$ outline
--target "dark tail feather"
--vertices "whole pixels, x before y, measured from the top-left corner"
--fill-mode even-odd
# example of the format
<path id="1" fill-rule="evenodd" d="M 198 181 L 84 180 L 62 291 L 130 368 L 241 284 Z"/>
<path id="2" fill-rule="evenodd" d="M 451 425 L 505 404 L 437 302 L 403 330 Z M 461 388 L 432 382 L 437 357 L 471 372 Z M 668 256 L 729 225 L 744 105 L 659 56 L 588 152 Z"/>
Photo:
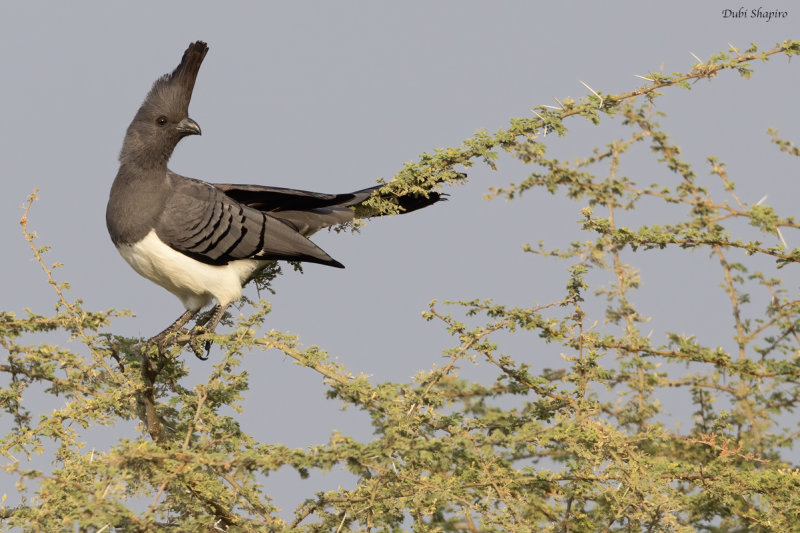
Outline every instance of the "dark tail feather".
<path id="1" fill-rule="evenodd" d="M 379 185 L 344 194 L 329 194 L 277 187 L 253 185 L 215 183 L 214 186 L 233 199 L 248 206 L 271 214 L 283 211 L 311 211 L 322 208 L 353 208 L 358 212 L 356 216 L 362 218 L 380 215 L 373 210 L 369 210 L 360 205 L 383 187 Z M 431 191 L 427 196 L 418 195 L 394 196 L 394 200 L 405 212 L 409 212 L 426 207 L 444 199 L 443 194 Z"/>
<path id="2" fill-rule="evenodd" d="M 429 191 L 426 196 L 409 194 L 402 196 L 392 196 L 387 198 L 392 200 L 402 209 L 401 213 L 406 213 L 427 207 L 440 201 L 445 201 L 446 194 L 433 191 Z M 375 191 L 378 191 L 384 186 L 380 185 L 351 193 L 356 198 L 351 202 L 347 203 L 346 206 L 354 208 L 356 214 L 356 218 L 367 218 L 375 216 L 380 216 L 384 214 L 363 205 L 363 202 L 370 198 Z"/>

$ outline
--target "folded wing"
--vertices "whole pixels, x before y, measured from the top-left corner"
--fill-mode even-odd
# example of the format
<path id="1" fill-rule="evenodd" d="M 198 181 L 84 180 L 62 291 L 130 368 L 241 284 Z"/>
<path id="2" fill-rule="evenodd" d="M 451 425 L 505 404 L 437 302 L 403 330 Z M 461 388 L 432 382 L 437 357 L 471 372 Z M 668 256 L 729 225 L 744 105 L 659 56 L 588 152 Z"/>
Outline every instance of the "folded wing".
<path id="1" fill-rule="evenodd" d="M 160 239 L 171 247 L 207 264 L 222 265 L 239 259 L 288 260 L 312 262 L 338 267 L 344 267 L 290 225 L 267 213 L 238 201 L 221 190 L 204 182 L 171 174 L 172 191 L 167 200 L 166 205 L 159 219 L 156 231 Z"/>

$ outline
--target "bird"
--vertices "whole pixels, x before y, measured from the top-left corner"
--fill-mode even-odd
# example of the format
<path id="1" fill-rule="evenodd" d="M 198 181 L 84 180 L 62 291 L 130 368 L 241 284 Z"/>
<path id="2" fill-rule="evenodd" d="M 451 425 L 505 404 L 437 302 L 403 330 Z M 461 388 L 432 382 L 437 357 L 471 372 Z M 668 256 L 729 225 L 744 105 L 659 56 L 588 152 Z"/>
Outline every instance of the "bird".
<path id="1" fill-rule="evenodd" d="M 195 348 L 196 335 L 214 332 L 229 305 L 242 297 L 243 286 L 272 262 L 279 260 L 314 263 L 340 268 L 345 266 L 307 238 L 318 230 L 373 215 L 362 203 L 379 192 L 382 186 L 378 185 L 343 194 L 328 194 L 281 187 L 227 183 L 211 183 L 177 174 L 167 167 L 175 147 L 183 138 L 202 134 L 200 125 L 189 116 L 188 109 L 200 67 L 209 49 L 205 42 L 197 41 L 188 45 L 177 68 L 156 80 L 126 131 L 119 157 L 120 166 L 110 190 L 106 211 L 106 223 L 111 240 L 122 257 L 137 273 L 177 296 L 186 310 L 169 326 L 147 341 L 146 352 L 154 343 L 163 354 L 165 340 L 172 334 L 183 332 L 186 324 L 213 301 L 215 306 L 205 326 L 190 330 L 190 348 L 200 360 L 208 358 L 211 340 L 205 342 L 205 356 Z M 445 194 L 431 190 L 424 194 L 396 196 L 392 199 L 405 213 L 443 201 Z"/>

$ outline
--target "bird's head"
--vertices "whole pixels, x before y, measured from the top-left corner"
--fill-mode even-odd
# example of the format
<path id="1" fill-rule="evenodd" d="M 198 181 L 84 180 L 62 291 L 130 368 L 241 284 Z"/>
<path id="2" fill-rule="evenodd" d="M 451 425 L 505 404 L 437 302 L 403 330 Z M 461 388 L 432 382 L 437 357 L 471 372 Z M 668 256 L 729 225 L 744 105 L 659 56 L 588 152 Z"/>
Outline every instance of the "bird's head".
<path id="1" fill-rule="evenodd" d="M 184 137 L 189 135 L 202 134 L 199 125 L 188 116 L 188 109 L 199 68 L 208 50 L 206 42 L 198 41 L 189 46 L 185 52 L 181 62 L 172 73 L 164 75 L 156 81 L 128 128 L 120 155 L 121 164 L 132 163 L 148 167 L 165 166 L 178 142 Z"/>

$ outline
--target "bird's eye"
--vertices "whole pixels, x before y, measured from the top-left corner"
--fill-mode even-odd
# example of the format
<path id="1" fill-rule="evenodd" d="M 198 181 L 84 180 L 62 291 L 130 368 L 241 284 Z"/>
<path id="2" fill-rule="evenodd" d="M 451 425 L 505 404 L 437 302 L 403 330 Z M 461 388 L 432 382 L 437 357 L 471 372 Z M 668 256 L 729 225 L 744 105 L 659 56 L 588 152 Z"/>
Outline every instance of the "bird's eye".
<path id="1" fill-rule="evenodd" d="M 167 117 L 162 115 L 163 116 L 159 116 L 156 120 L 156 123 L 160 126 L 164 126 L 168 121 Z"/>

